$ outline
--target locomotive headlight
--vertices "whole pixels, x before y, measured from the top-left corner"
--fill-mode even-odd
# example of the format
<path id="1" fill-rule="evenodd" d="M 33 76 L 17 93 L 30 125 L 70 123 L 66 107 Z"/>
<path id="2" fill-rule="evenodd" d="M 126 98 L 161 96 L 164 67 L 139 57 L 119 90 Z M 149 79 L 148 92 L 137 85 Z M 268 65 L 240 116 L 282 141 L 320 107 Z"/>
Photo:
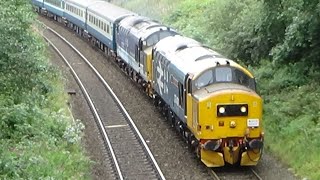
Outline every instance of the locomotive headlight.
<path id="1" fill-rule="evenodd" d="M 219 109 L 219 113 L 223 114 L 224 112 L 225 114 L 225 108 L 224 107 L 220 107 Z"/>
<path id="2" fill-rule="evenodd" d="M 247 109 L 245 106 L 242 106 L 240 109 L 241 112 L 244 113 L 248 110 Z"/>

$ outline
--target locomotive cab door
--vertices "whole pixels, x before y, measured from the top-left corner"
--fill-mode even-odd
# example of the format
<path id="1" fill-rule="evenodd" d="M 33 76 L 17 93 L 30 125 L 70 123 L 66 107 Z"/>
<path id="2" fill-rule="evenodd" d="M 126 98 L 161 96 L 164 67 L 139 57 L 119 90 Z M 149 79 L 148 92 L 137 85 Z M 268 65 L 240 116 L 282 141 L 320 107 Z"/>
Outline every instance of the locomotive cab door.
<path id="1" fill-rule="evenodd" d="M 140 66 L 140 51 L 138 45 L 135 45 L 135 59 L 138 64 L 139 68 Z"/>
<path id="2" fill-rule="evenodd" d="M 186 84 L 186 93 L 185 91 L 186 101 L 185 118 L 186 118 L 188 129 L 195 134 L 197 133 L 198 123 L 198 112 L 197 102 L 195 101 L 194 100 L 192 96 L 192 81 L 193 75 L 189 75 L 189 73 L 186 77 L 185 86 Z"/>
<path id="3" fill-rule="evenodd" d="M 188 85 L 190 82 L 189 74 L 188 73 L 185 77 L 184 90 L 183 88 L 184 93 L 183 94 L 183 98 L 184 106 L 183 104 L 185 112 L 185 116 L 187 116 L 187 109 L 188 109 L 187 105 L 187 101 L 186 97 L 187 99 L 188 89 Z"/>
<path id="4" fill-rule="evenodd" d="M 185 77 L 184 92 L 183 98 L 184 100 L 184 108 L 185 118 L 187 119 L 190 114 L 192 118 L 192 114 L 187 113 L 189 112 L 192 112 L 192 106 L 189 105 L 192 105 L 192 99 L 191 94 L 192 90 L 191 86 L 192 88 L 192 80 L 189 74 L 188 73 Z"/>

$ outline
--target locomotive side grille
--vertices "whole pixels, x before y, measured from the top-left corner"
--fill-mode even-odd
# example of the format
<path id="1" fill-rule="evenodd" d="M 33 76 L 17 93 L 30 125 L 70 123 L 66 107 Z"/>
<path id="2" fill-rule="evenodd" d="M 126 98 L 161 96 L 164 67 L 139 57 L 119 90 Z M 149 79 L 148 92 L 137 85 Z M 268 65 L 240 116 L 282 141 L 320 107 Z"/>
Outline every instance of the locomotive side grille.
<path id="1" fill-rule="evenodd" d="M 222 117 L 239 116 L 248 116 L 248 105 L 246 104 L 239 104 L 235 105 L 218 105 L 217 108 L 217 115 L 218 117 Z"/>

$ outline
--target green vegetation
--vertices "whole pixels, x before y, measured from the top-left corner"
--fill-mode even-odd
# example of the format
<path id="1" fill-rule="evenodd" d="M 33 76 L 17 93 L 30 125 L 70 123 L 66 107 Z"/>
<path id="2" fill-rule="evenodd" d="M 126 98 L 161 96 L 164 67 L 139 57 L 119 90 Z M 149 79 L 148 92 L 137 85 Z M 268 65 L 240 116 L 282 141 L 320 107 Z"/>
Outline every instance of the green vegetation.
<path id="1" fill-rule="evenodd" d="M 124 0 L 113 0 L 112 3 L 116 4 L 125 8 L 133 11 L 137 13 L 156 20 L 160 20 L 166 15 L 172 11 L 181 0 L 130 0 L 132 1 Z"/>
<path id="2" fill-rule="evenodd" d="M 79 121 L 73 122 L 68 112 L 65 99 L 67 99 L 66 95 L 63 90 L 62 77 L 57 70 L 50 66 L 47 57 L 46 46 L 41 38 L 35 31 L 31 24 L 35 22 L 35 16 L 28 1 L 19 0 L 15 1 L 10 1 L 0 0 L 1 5 L 0 18 L 0 120 L 0 179 L 84 179 L 88 178 L 88 170 L 90 163 L 83 150 L 80 145 L 81 133 L 83 126 Z"/>
<path id="3" fill-rule="evenodd" d="M 164 0 L 156 2 L 160 3 L 145 2 L 141 5 L 141 0 L 132 0 L 122 5 L 142 14 L 162 20 L 168 25 L 172 26 L 182 33 L 212 47 L 222 54 L 228 57 L 248 66 L 256 76 L 260 93 L 264 99 L 264 124 L 266 132 L 266 147 L 283 161 L 293 167 L 296 173 L 303 177 L 308 177 L 312 179 L 320 179 L 320 140 L 319 136 L 320 130 L 320 85 L 318 80 L 320 76 L 320 40 L 319 36 L 320 28 L 320 3 L 316 0 L 208 0 L 177 0 L 169 3 Z M 169 9 L 163 13 L 162 9 Z"/>

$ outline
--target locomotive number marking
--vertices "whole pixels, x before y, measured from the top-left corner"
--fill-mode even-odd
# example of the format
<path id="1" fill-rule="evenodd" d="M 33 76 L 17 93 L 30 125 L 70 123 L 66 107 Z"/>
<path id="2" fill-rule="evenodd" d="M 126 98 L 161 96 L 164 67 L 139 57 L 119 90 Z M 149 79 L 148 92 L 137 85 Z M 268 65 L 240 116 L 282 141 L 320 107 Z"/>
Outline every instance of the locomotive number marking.
<path id="1" fill-rule="evenodd" d="M 159 88 L 160 95 L 161 95 L 164 93 L 162 92 L 164 84 L 162 80 L 163 72 L 160 61 L 159 62 L 157 68 L 157 73 L 158 71 L 159 75 L 157 79 L 157 83 Z"/>
<path id="2" fill-rule="evenodd" d="M 158 71 L 159 75 L 157 79 L 157 83 L 159 88 L 159 91 L 160 95 L 163 95 L 163 93 L 167 94 L 168 92 L 167 82 L 168 80 L 168 72 L 163 69 L 162 66 L 161 62 L 159 61 L 157 68 L 157 73 Z"/>
<path id="3" fill-rule="evenodd" d="M 247 119 L 247 126 L 250 127 L 259 127 L 259 119 Z"/>

